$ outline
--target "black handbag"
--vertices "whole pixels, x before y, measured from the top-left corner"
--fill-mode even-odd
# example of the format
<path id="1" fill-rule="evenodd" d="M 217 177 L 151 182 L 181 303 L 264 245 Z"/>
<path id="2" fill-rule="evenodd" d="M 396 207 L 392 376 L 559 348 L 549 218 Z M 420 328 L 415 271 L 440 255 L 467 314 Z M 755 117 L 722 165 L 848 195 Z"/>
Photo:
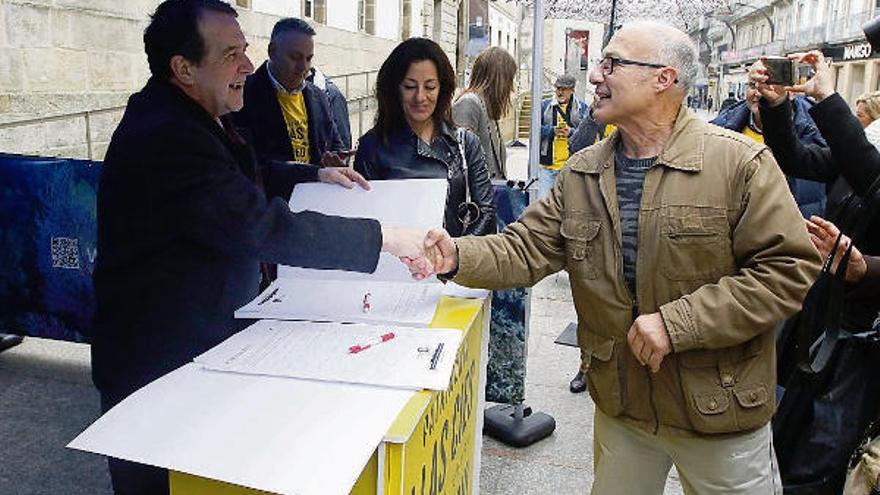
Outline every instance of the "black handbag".
<path id="1" fill-rule="evenodd" d="M 844 310 L 845 270 L 831 272 L 840 240 L 839 236 L 833 250 L 824 264 L 818 278 L 806 295 L 801 313 L 784 327 L 779 340 L 779 373 L 782 392 L 777 412 L 773 420 L 774 443 L 785 493 L 792 495 L 824 495 L 841 493 L 850 456 L 859 444 L 867 427 L 877 415 L 880 398 L 876 388 L 880 378 L 880 337 L 876 330 L 853 333 L 840 330 L 841 315 Z M 838 219 L 854 240 L 840 259 L 840 268 L 847 266 L 853 245 L 863 236 L 865 226 L 869 224 L 874 208 L 870 202 L 850 200 Z M 875 181 L 866 197 L 872 198 L 880 182 Z"/>

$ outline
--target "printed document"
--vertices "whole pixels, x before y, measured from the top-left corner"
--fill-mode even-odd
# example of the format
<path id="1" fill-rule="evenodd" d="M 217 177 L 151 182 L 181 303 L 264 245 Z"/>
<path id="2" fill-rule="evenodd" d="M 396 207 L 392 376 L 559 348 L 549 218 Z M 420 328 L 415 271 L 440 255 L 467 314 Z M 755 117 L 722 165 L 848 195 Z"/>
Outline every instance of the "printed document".
<path id="1" fill-rule="evenodd" d="M 447 390 L 461 339 L 461 331 L 453 329 L 422 329 L 391 325 L 372 325 L 261 320 L 199 356 L 194 361 L 206 368 L 221 371 L 381 386 L 416 390 L 420 389 Z"/>
<path id="2" fill-rule="evenodd" d="M 257 298 L 235 312 L 235 318 L 325 321 L 347 323 L 363 322 L 427 326 L 433 318 L 439 298 L 444 291 L 442 284 L 430 283 L 419 284 L 394 282 L 354 280 L 350 281 L 330 280 L 315 281 L 298 279 L 277 279 Z"/>

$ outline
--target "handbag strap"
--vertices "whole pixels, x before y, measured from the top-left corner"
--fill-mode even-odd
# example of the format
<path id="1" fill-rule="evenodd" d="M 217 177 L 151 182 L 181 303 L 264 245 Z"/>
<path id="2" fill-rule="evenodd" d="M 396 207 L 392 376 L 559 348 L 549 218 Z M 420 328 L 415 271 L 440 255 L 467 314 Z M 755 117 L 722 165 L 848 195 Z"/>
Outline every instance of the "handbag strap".
<path id="1" fill-rule="evenodd" d="M 880 189 L 880 176 L 878 176 L 869 187 L 863 197 L 853 192 L 849 194 L 840 206 L 836 210 L 832 216 L 832 221 L 844 232 L 850 237 L 853 243 L 861 242 L 873 216 L 877 212 L 871 210 L 876 210 L 880 204 L 880 198 L 874 198 Z"/>
<path id="2" fill-rule="evenodd" d="M 840 323 L 843 306 L 843 301 L 846 267 L 851 255 L 854 243 L 850 243 L 840 259 L 836 273 L 831 272 L 840 242 L 843 234 L 839 234 L 831 251 L 823 264 L 817 283 L 825 286 L 825 311 L 815 316 L 818 308 L 805 308 L 805 312 L 810 311 L 806 318 L 802 317 L 799 326 L 798 343 L 799 367 L 805 372 L 811 374 L 818 374 L 824 370 L 831 358 L 841 336 Z M 821 325 L 822 332 L 818 341 L 814 343 L 813 324 Z M 821 285 L 815 290 L 822 290 Z"/>
<path id="3" fill-rule="evenodd" d="M 467 157 L 466 157 L 464 141 L 466 132 L 464 128 L 457 128 L 458 146 L 462 162 L 462 166 L 464 178 L 465 192 L 465 203 L 471 203 L 471 197 L 469 185 L 468 168 Z"/>

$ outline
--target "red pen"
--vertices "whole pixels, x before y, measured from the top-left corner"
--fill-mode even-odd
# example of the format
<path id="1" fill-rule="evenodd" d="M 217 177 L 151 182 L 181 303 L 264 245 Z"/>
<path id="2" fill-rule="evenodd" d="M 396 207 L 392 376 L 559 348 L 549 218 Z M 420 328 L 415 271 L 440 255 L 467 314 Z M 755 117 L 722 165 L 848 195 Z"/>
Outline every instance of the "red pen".
<path id="1" fill-rule="evenodd" d="M 364 351 L 376 345 L 386 342 L 395 338 L 395 334 L 393 332 L 389 332 L 367 342 L 359 344 L 349 347 L 349 354 L 355 354 Z"/>

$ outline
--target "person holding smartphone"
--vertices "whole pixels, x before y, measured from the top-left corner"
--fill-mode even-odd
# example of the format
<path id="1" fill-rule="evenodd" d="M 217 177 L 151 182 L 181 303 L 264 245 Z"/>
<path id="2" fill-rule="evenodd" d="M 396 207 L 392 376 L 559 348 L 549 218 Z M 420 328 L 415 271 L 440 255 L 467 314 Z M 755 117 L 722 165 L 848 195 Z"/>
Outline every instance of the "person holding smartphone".
<path id="1" fill-rule="evenodd" d="M 833 243 L 840 229 L 848 233 L 853 226 L 836 223 L 842 207 L 853 194 L 864 196 L 880 174 L 880 153 L 867 139 L 863 126 L 846 102 L 835 90 L 832 72 L 821 51 L 789 55 L 791 59 L 811 65 L 816 73 L 803 84 L 789 85 L 768 84 L 769 77 L 763 64 L 756 63 L 750 71 L 750 81 L 755 84 L 762 97 L 759 108 L 764 127 L 765 144 L 771 149 L 780 167 L 785 174 L 805 179 L 825 182 L 827 189 L 827 202 L 824 218 L 816 216 L 806 222 L 813 241 L 825 256 L 830 251 L 829 242 Z M 880 310 L 880 300 L 876 296 L 880 282 L 880 218 L 876 216 L 870 222 L 864 239 L 855 247 L 860 251 L 850 259 L 854 265 L 847 273 L 848 290 L 841 325 L 844 330 L 870 329 Z M 804 143 L 796 138 L 792 118 L 792 105 L 788 96 L 788 92 L 799 92 L 815 99 L 817 103 L 809 112 L 829 146 Z"/>

